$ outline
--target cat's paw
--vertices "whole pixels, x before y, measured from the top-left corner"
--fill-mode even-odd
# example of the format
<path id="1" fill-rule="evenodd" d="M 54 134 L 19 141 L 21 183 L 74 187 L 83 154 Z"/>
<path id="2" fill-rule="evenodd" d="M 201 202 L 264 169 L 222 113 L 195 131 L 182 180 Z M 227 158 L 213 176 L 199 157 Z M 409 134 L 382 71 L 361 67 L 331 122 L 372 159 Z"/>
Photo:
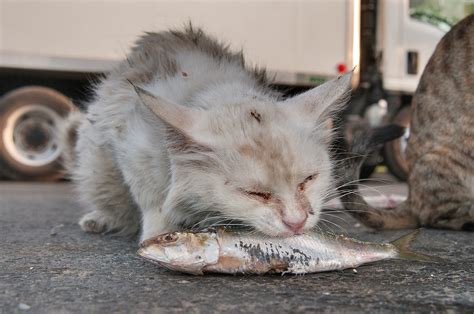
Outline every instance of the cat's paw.
<path id="1" fill-rule="evenodd" d="M 107 229 L 107 220 L 105 216 L 105 215 L 98 211 L 94 211 L 84 215 L 79 222 L 80 227 L 86 232 L 93 233 L 102 233 L 106 231 Z"/>

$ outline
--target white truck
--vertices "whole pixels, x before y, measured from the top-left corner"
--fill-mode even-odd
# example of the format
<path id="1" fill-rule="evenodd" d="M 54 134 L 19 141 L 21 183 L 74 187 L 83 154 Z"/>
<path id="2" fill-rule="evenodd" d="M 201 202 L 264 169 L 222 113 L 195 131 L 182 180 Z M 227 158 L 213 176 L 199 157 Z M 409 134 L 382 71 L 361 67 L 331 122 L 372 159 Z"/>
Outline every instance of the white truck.
<path id="1" fill-rule="evenodd" d="M 423 69 L 436 44 L 451 25 L 473 10 L 473 0 L 256 0 L 252 1 L 240 0 L 116 0 L 100 1 L 78 0 L 0 0 L 0 172 L 13 179 L 48 180 L 60 178 L 62 173 L 59 163 L 61 149 L 56 136 L 56 125 L 70 111 L 83 106 L 91 96 L 90 83 L 124 58 L 134 41 L 145 31 L 158 31 L 181 27 L 190 22 L 216 37 L 229 43 L 233 49 L 243 49 L 250 63 L 266 67 L 275 80 L 275 85 L 291 92 L 296 92 L 315 85 L 355 67 L 353 99 L 346 114 L 366 117 L 371 124 L 378 125 L 394 117 L 404 123 L 409 121 L 405 114 L 397 115 L 401 108 L 409 103 Z M 390 168 L 403 179 L 403 140 L 388 147 Z"/>

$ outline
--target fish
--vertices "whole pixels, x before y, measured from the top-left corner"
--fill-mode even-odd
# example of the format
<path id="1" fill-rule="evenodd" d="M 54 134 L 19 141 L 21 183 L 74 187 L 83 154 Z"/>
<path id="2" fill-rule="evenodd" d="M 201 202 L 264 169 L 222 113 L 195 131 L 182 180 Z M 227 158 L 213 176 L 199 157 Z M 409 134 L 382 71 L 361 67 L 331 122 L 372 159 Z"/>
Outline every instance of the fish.
<path id="1" fill-rule="evenodd" d="M 303 274 L 355 268 L 363 264 L 390 259 L 404 259 L 422 261 L 434 261 L 433 257 L 413 251 L 408 247 L 418 234 L 419 230 L 413 231 L 390 243 L 378 243 L 364 242 L 341 235 L 319 232 L 311 232 L 286 238 L 270 237 L 253 233 L 234 231 L 223 228 L 198 231 L 183 231 L 164 234 L 143 241 L 137 253 L 145 259 L 169 269 L 190 274 L 201 275 L 208 273 L 237 274 Z"/>

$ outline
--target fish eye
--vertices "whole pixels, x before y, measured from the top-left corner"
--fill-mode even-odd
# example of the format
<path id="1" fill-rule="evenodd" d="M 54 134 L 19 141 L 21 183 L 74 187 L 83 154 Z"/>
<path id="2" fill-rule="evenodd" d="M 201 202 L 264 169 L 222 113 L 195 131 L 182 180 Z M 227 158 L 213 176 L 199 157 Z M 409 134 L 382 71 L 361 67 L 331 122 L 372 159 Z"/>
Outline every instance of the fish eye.
<path id="1" fill-rule="evenodd" d="M 174 234 L 167 234 L 163 236 L 162 239 L 163 240 L 167 242 L 175 242 L 178 238 L 178 236 Z"/>

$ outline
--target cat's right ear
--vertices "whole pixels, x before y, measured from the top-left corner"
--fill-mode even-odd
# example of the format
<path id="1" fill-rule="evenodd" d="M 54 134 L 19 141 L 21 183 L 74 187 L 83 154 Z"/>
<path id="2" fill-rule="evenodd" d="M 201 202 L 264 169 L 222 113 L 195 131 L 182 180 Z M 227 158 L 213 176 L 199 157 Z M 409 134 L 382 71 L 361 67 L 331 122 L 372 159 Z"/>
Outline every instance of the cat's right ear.
<path id="1" fill-rule="evenodd" d="M 152 112 L 164 122 L 176 129 L 186 134 L 190 133 L 200 116 L 201 112 L 198 110 L 180 105 L 166 100 L 158 96 L 152 94 L 146 90 L 133 84 L 132 85 L 140 99 L 150 110 Z"/>

